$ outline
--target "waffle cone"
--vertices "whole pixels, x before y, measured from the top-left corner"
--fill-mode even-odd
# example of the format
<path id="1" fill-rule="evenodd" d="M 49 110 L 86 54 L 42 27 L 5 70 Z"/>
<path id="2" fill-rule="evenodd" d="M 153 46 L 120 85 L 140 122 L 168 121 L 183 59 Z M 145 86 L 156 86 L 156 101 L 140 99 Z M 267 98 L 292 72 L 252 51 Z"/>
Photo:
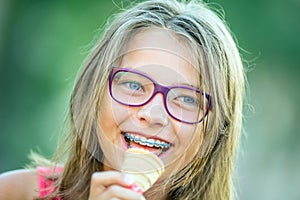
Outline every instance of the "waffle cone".
<path id="1" fill-rule="evenodd" d="M 147 190 L 154 184 L 164 171 L 164 165 L 160 158 L 154 154 L 146 150 L 137 148 L 131 148 L 127 150 L 125 154 L 125 158 L 124 162 L 122 166 L 122 172 L 129 175 L 130 176 L 134 179 L 136 184 L 141 188 L 142 192 L 144 192 Z"/>

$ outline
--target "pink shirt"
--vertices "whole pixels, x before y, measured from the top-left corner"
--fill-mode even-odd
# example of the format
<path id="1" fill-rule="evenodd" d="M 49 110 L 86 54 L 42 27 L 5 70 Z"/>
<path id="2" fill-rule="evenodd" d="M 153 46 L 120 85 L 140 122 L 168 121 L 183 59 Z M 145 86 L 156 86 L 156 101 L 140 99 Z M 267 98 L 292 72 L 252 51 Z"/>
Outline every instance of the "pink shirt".
<path id="1" fill-rule="evenodd" d="M 64 168 L 60 167 L 51 168 L 43 167 L 37 167 L 38 176 L 39 192 L 39 197 L 42 198 L 43 198 L 52 193 L 57 189 L 53 185 L 54 181 L 48 178 L 47 177 L 52 174 L 54 175 L 62 172 Z M 55 200 L 60 200 L 59 196 L 52 199 Z"/>

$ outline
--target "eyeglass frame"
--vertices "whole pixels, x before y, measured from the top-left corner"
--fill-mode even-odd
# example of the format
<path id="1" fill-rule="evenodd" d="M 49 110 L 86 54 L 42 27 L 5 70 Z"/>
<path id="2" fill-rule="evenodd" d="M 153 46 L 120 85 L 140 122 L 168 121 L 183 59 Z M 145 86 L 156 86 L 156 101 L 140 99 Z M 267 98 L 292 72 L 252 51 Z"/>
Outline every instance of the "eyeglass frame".
<path id="1" fill-rule="evenodd" d="M 140 71 L 128 68 L 124 68 L 115 66 L 114 67 L 113 66 L 109 75 L 109 88 L 110 96 L 117 102 L 123 105 L 129 106 L 132 107 L 138 107 L 143 106 L 150 102 L 156 95 L 156 94 L 161 93 L 163 96 L 163 101 L 164 107 L 168 114 L 169 115 L 174 119 L 180 122 L 186 123 L 189 124 L 196 124 L 201 122 L 207 115 L 212 106 L 211 97 L 210 95 L 204 92 L 197 88 L 190 86 L 185 85 L 173 86 L 164 86 L 160 84 L 156 81 L 154 80 L 146 74 Z M 185 121 L 176 117 L 170 113 L 170 112 L 167 105 L 167 96 L 169 91 L 174 88 L 182 88 L 192 90 L 197 92 L 198 93 L 202 92 L 200 93 L 203 97 L 204 95 L 208 102 L 205 112 L 203 116 L 199 121 L 193 122 Z M 115 76 L 118 72 L 129 72 L 137 74 L 147 78 L 148 79 L 153 83 L 154 87 L 154 89 L 151 96 L 144 103 L 138 104 L 131 104 L 125 103 L 116 99 L 112 93 L 112 83 Z"/>

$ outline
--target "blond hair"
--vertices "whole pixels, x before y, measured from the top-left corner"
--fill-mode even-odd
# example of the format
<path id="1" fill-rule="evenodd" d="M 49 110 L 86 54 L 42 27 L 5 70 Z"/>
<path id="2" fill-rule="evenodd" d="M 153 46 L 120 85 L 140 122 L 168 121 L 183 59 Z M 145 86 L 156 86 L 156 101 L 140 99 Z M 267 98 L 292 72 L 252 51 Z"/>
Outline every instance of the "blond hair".
<path id="1" fill-rule="evenodd" d="M 140 3 L 116 15 L 95 46 L 83 67 L 72 94 L 70 109 L 70 131 L 63 146 L 68 154 L 63 175 L 57 182 L 59 186 L 58 194 L 69 199 L 88 199 L 90 179 L 93 172 L 103 170 L 103 154 L 99 144 L 97 135 L 100 131 L 98 123 L 99 112 L 101 104 L 101 98 L 104 94 L 110 70 L 114 63 L 118 62 L 119 57 L 124 51 L 128 42 L 137 32 L 146 28 L 157 27 L 172 31 L 178 36 L 184 39 L 188 46 L 194 50 L 194 56 L 197 60 L 197 67 L 201 75 L 203 86 L 212 98 L 212 108 L 208 115 L 202 123 L 204 123 L 203 142 L 192 162 L 188 163 L 186 167 L 168 179 L 165 183 L 170 199 L 202 199 L 206 200 L 217 199 L 229 199 L 233 198 L 231 177 L 236 146 L 240 135 L 242 123 L 242 109 L 245 80 L 242 63 L 237 47 L 228 28 L 222 18 L 204 3 L 196 1 L 184 2 L 178 2 L 174 0 L 152 0 Z M 57 155 L 64 153 L 59 149 Z"/>

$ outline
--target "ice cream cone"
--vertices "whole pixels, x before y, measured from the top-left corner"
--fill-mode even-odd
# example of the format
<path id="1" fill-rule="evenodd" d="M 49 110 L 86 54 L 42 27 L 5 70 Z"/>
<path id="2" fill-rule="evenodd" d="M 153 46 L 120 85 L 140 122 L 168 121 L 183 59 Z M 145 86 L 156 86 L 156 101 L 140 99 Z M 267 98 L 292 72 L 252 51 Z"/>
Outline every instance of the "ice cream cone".
<path id="1" fill-rule="evenodd" d="M 136 185 L 140 187 L 141 191 L 144 192 L 147 190 L 154 184 L 164 171 L 164 165 L 160 158 L 154 154 L 146 150 L 137 148 L 131 148 L 127 150 L 125 154 L 125 158 L 124 162 L 122 166 L 122 172 L 132 177 L 135 181 Z"/>

